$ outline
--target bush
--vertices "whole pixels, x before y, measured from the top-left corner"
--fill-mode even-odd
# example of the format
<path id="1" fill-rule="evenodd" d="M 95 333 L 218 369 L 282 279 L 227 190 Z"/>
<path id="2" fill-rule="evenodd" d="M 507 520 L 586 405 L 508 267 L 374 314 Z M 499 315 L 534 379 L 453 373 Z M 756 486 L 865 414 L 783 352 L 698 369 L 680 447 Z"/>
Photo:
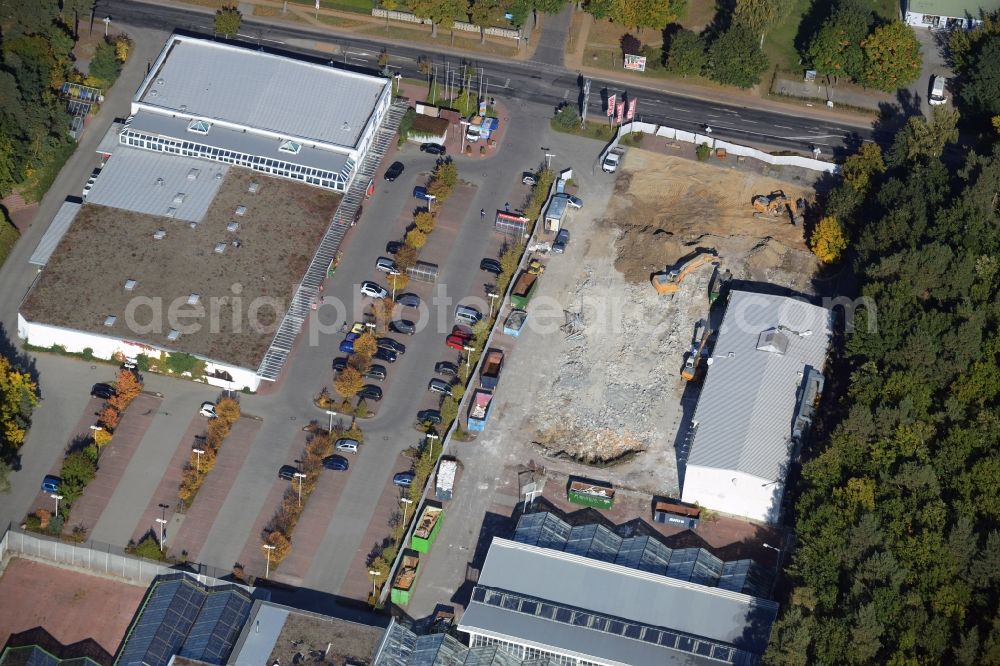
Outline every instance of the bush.
<path id="1" fill-rule="evenodd" d="M 560 128 L 564 130 L 572 130 L 578 128 L 580 124 L 580 117 L 575 107 L 568 103 L 560 108 L 555 117 L 555 124 Z"/>
<path id="2" fill-rule="evenodd" d="M 180 352 L 168 353 L 164 364 L 168 372 L 180 374 L 187 372 L 192 374 L 192 376 L 199 376 L 203 373 L 204 363 L 192 355 Z"/>
<path id="3" fill-rule="evenodd" d="M 242 21 L 242 14 L 235 5 L 231 6 L 224 6 L 217 11 L 215 16 L 214 29 L 217 34 L 224 34 L 227 38 L 231 35 L 238 35 Z"/>
<path id="4" fill-rule="evenodd" d="M 105 91 L 114 84 L 121 72 L 122 63 L 118 60 L 114 44 L 107 40 L 99 42 L 89 66 L 89 74 Z"/>
<path id="5" fill-rule="evenodd" d="M 768 59 L 759 46 L 758 37 L 740 24 L 735 24 L 727 31 L 719 36 L 709 48 L 709 74 L 712 79 L 720 83 L 745 88 L 749 88 L 759 83 L 762 75 L 768 66 Z"/>
<path id="6" fill-rule="evenodd" d="M 406 245 L 415 249 L 420 249 L 427 243 L 427 234 L 417 229 L 412 229 L 406 233 L 405 241 Z"/>
<path id="7" fill-rule="evenodd" d="M 285 535 L 278 531 L 272 531 L 266 535 L 264 542 L 265 545 L 273 546 L 273 549 L 268 549 L 270 552 L 264 555 L 270 559 L 270 564 L 271 568 L 275 568 L 287 557 L 291 550 L 291 545 L 290 541 Z"/>
<path id="8" fill-rule="evenodd" d="M 231 398 L 224 398 L 219 400 L 216 406 L 216 414 L 219 419 L 231 425 L 235 423 L 241 416 L 241 408 L 238 402 Z"/>
<path id="9" fill-rule="evenodd" d="M 160 544 L 157 539 L 153 534 L 147 534 L 139 543 L 135 545 L 132 551 L 134 555 L 147 559 L 161 561 L 165 559 L 163 551 Z"/>
<path id="10" fill-rule="evenodd" d="M 837 262 L 841 257 L 848 244 L 847 236 L 842 226 L 834 216 L 828 216 L 821 219 L 814 230 L 810 239 L 810 246 L 816 256 L 823 262 L 828 264 Z"/>
<path id="11" fill-rule="evenodd" d="M 400 120 L 398 131 L 399 135 L 398 144 L 401 145 L 407 141 L 409 133 L 412 129 L 416 116 L 415 108 L 410 107 L 406 111 Z"/>
<path id="12" fill-rule="evenodd" d="M 419 211 L 414 217 L 414 224 L 415 228 L 426 234 L 432 233 L 434 229 L 436 220 L 434 214 L 428 211 Z"/>
<path id="13" fill-rule="evenodd" d="M 81 495 L 86 486 L 93 480 L 97 470 L 95 462 L 84 451 L 78 451 L 68 454 L 63 462 L 60 474 L 62 482 L 62 493 L 64 497 L 64 505 L 70 504 Z"/>
<path id="14" fill-rule="evenodd" d="M 699 161 L 706 161 L 709 157 L 711 153 L 711 147 L 706 143 L 701 143 L 696 146 L 696 156 Z"/>

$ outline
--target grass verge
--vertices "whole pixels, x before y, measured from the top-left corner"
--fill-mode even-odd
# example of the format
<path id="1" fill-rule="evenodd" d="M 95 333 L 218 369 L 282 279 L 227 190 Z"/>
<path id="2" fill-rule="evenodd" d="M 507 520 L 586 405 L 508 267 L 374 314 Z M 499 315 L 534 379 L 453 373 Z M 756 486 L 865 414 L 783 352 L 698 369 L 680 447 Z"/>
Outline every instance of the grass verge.
<path id="1" fill-rule="evenodd" d="M 63 143 L 51 149 L 45 156 L 43 164 L 38 168 L 30 182 L 23 192 L 25 200 L 32 203 L 40 201 L 48 190 L 63 167 L 75 150 L 77 143 L 68 140 Z"/>

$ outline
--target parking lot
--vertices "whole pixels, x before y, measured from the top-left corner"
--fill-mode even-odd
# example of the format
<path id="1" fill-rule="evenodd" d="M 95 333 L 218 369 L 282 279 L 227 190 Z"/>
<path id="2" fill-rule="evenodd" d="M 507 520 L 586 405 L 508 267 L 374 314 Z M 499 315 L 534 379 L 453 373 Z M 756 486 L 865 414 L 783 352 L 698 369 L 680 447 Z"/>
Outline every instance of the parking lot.
<path id="1" fill-rule="evenodd" d="M 206 421 L 196 413 L 202 400 L 218 400 L 219 390 L 157 375 L 146 376 L 146 395 L 130 407 L 124 419 L 143 423 L 141 431 L 120 427 L 112 446 L 130 450 L 102 461 L 102 469 L 74 510 L 69 525 L 85 520 L 93 540 L 122 546 L 158 529 L 158 518 L 165 517 L 165 546 L 171 556 L 227 569 L 240 562 L 250 575 L 263 576 L 265 564 L 259 536 L 289 483 L 276 477 L 279 466 L 295 463 L 304 443 L 303 426 L 314 420 L 325 426 L 328 415 L 313 404 L 314 395 L 333 384 L 332 360 L 337 357 L 344 325 L 361 319 L 367 307 L 357 288 L 364 279 L 385 283 L 385 274 L 374 267 L 389 241 L 400 239 L 420 202 L 412 197 L 413 187 L 426 184 L 436 158 L 410 145 L 388 152 L 377 174 L 375 193 L 341 246 L 341 259 L 335 274 L 325 282 L 322 295 L 344 307 L 319 307 L 301 335 L 279 383 L 262 387 L 257 395 L 238 395 L 244 414 L 223 445 L 216 464 L 189 510 L 179 513 L 176 496 L 180 473 Z M 274 574 L 276 579 L 330 593 L 366 599 L 370 584 L 366 556 L 389 532 L 390 517 L 400 510 L 400 489 L 391 483 L 394 474 L 408 470 L 412 461 L 400 453 L 422 439 L 414 424 L 418 410 L 437 407 L 441 396 L 426 390 L 437 360 L 460 361 L 459 352 L 444 345 L 458 302 L 468 302 L 484 312 L 489 306 L 484 290 L 494 277 L 478 268 L 483 257 L 497 258 L 504 239 L 493 231 L 493 211 L 521 207 L 529 188 L 520 182 L 522 172 L 536 169 L 544 156 L 539 149 L 544 123 L 531 122 L 507 134 L 498 150 L 486 157 L 456 157 L 460 182 L 439 214 L 435 229 L 419 258 L 440 266 L 436 285 L 411 281 L 406 290 L 418 294 L 428 309 L 425 325 L 413 335 L 392 335 L 407 347 L 379 384 L 385 393 L 373 417 L 358 420 L 367 441 L 346 472 L 326 471 L 294 533 L 292 552 Z M 35 418 L 60 410 L 62 443 L 87 434 L 100 402 L 84 398 L 92 382 L 107 381 L 113 369 L 103 365 L 90 366 L 72 359 L 43 355 L 39 361 L 44 399 Z M 18 520 L 30 509 L 55 505 L 46 493 L 37 493 L 29 506 L 18 509 Z M 399 178 L 390 184 L 380 177 L 389 164 L 398 160 L 406 166 Z M 48 470 L 59 472 L 63 450 L 57 445 L 47 449 Z M 18 478 L 16 482 L 37 485 L 38 479 Z M 548 111 L 540 108 L 530 111 L 541 117 Z"/>

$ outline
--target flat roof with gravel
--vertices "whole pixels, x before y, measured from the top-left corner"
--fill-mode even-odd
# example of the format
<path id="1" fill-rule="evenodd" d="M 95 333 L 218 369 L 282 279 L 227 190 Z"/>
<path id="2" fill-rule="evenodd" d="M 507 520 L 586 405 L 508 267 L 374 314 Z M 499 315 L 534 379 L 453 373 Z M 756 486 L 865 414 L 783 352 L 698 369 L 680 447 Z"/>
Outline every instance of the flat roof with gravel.
<path id="1" fill-rule="evenodd" d="M 200 223 L 194 224 L 164 217 L 90 204 L 83 206 L 19 310 L 27 321 L 142 343 L 256 371 L 293 294 L 334 213 L 340 196 L 322 189 L 231 166 Z M 180 316 L 172 322 L 168 312 L 172 304 Z M 260 185 L 255 194 L 248 191 L 254 181 Z M 176 339 L 170 339 L 171 328 L 180 332 Z M 161 315 L 159 323 L 152 316 L 153 308 Z M 259 305 L 253 323 L 248 319 Z"/>
<path id="2" fill-rule="evenodd" d="M 139 106 L 170 115 L 174 114 L 227 123 L 259 131 L 354 149 L 391 80 L 208 40 L 172 35 L 134 98 L 133 111 Z"/>

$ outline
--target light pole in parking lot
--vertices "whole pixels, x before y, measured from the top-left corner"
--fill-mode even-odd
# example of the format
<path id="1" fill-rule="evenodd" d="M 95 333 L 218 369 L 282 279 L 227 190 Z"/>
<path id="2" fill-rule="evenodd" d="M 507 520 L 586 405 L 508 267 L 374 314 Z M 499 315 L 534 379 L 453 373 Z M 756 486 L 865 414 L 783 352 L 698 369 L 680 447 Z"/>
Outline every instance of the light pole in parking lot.
<path id="1" fill-rule="evenodd" d="M 495 301 L 499 298 L 499 294 L 494 290 L 492 290 L 487 293 L 487 295 L 490 300 L 490 307 L 488 319 L 492 319 L 493 310 Z"/>
<path id="2" fill-rule="evenodd" d="M 404 528 L 404 534 L 406 529 L 406 520 L 408 508 L 409 505 L 413 504 L 413 501 L 409 499 L 404 497 L 405 498 L 400 498 L 400 503 L 402 503 L 404 507 L 403 520 L 402 524 Z"/>
<path id="3" fill-rule="evenodd" d="M 158 506 L 161 510 L 161 517 L 156 519 L 156 521 L 160 526 L 160 544 L 161 552 L 163 551 L 165 538 L 165 526 L 167 522 L 165 518 L 165 510 L 171 507 L 167 504 L 159 503 Z"/>
<path id="4" fill-rule="evenodd" d="M 49 496 L 56 500 L 55 516 L 59 516 L 59 500 L 63 499 L 63 495 L 54 493 Z"/>
<path id="5" fill-rule="evenodd" d="M 466 361 L 467 363 L 467 371 L 470 371 L 471 367 L 471 354 L 477 350 L 473 347 L 469 346 L 463 346 L 463 350 L 466 351 L 467 355 Z"/>
<path id="6" fill-rule="evenodd" d="M 368 573 L 372 576 L 373 586 L 373 590 L 372 594 L 373 600 L 377 593 L 376 586 L 376 582 L 377 578 L 380 574 L 380 572 L 373 570 L 369 570 Z"/>
<path id="7" fill-rule="evenodd" d="M 271 551 L 275 549 L 275 545 L 263 544 L 262 546 L 265 550 L 266 559 L 266 563 L 265 578 L 269 578 L 269 563 Z"/>
<path id="8" fill-rule="evenodd" d="M 196 470 L 200 475 L 200 456 L 205 453 L 205 450 L 197 447 L 192 447 L 192 452 L 196 454 Z"/>
<path id="9" fill-rule="evenodd" d="M 396 295 L 396 282 L 395 278 L 401 274 L 399 270 L 393 270 L 388 273 L 391 279 L 392 293 L 392 300 L 394 303 Z"/>
<path id="10" fill-rule="evenodd" d="M 426 194 L 426 199 L 428 203 L 428 212 L 432 212 L 432 206 L 433 202 L 436 198 L 436 195 L 428 194 Z"/>
<path id="11" fill-rule="evenodd" d="M 306 476 L 306 474 L 299 472 L 294 473 L 294 477 L 298 479 L 298 507 L 301 508 L 302 481 Z"/>
<path id="12" fill-rule="evenodd" d="M 425 439 L 430 441 L 431 445 L 431 457 L 432 461 L 435 457 L 434 454 L 435 442 L 440 439 L 439 435 L 431 433 L 427 433 L 425 436 Z"/>
<path id="13" fill-rule="evenodd" d="M 338 414 L 334 411 L 326 410 L 327 415 L 329 415 L 329 424 L 328 433 L 332 433 L 333 427 L 333 422 L 334 416 Z"/>

